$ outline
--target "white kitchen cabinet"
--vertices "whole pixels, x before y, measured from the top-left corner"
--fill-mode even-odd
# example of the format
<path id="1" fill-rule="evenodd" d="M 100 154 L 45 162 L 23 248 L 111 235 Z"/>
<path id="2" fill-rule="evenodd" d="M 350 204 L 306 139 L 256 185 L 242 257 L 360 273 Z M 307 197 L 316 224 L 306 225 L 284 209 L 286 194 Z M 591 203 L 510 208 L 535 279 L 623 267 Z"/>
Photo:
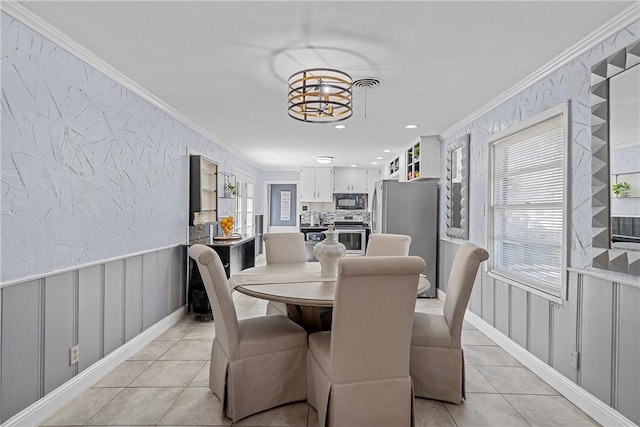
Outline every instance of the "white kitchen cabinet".
<path id="1" fill-rule="evenodd" d="M 333 198 L 333 168 L 329 167 L 301 167 L 299 192 L 301 202 L 332 202 Z"/>
<path id="2" fill-rule="evenodd" d="M 359 168 L 334 168 L 334 186 L 333 193 L 367 193 L 367 170 Z"/>
<path id="3" fill-rule="evenodd" d="M 405 151 L 406 165 L 407 165 L 405 179 L 409 181 L 422 178 L 440 178 L 440 139 L 436 136 L 422 136 L 413 142 Z"/>
<path id="4" fill-rule="evenodd" d="M 382 179 L 382 176 L 381 169 L 367 169 L 366 172 L 367 172 L 366 183 L 366 191 L 364 192 L 370 193 L 373 191 L 376 182 Z"/>
<path id="5" fill-rule="evenodd" d="M 400 156 L 396 156 L 388 165 L 387 175 L 387 179 L 399 179 L 401 175 L 401 170 L 400 172 L 401 167 L 400 162 Z"/>

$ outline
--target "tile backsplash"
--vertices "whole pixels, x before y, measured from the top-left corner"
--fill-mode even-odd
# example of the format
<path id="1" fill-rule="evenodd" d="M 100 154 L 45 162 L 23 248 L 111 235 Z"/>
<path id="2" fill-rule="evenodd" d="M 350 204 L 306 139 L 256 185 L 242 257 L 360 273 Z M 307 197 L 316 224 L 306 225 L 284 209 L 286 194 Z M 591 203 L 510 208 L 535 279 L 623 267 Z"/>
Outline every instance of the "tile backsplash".
<path id="1" fill-rule="evenodd" d="M 361 215 L 365 224 L 370 224 L 370 213 L 366 211 L 336 211 L 332 210 L 330 211 L 316 211 L 312 212 L 304 211 L 301 214 L 301 224 L 310 225 L 319 225 L 332 224 L 336 219 L 339 220 L 346 215 Z"/>

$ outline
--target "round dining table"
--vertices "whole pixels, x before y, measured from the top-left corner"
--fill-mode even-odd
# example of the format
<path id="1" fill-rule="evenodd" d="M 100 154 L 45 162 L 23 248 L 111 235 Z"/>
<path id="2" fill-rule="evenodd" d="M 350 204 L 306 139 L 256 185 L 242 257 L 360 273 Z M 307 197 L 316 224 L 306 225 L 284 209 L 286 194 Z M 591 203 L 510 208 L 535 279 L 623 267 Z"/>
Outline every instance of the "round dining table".
<path id="1" fill-rule="evenodd" d="M 229 283 L 232 289 L 247 295 L 266 300 L 287 304 L 288 317 L 311 331 L 328 329 L 330 322 L 331 307 L 333 306 L 336 286 L 336 277 L 321 277 L 321 267 L 319 262 L 305 262 L 264 265 L 245 269 L 231 276 Z M 421 274 L 418 285 L 417 295 L 422 293 L 429 289 L 431 283 Z"/>

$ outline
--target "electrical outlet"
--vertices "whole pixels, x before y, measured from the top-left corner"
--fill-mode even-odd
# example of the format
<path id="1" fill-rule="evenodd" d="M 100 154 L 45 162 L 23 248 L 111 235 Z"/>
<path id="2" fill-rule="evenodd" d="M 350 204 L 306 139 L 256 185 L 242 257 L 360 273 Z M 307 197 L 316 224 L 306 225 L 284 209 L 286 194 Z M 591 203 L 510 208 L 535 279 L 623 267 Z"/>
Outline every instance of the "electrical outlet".
<path id="1" fill-rule="evenodd" d="M 569 365 L 574 368 L 576 369 L 578 368 L 579 358 L 579 353 L 576 351 L 571 351 L 570 356 Z"/>
<path id="2" fill-rule="evenodd" d="M 69 365 L 73 365 L 79 362 L 79 345 L 75 345 L 69 349 Z"/>

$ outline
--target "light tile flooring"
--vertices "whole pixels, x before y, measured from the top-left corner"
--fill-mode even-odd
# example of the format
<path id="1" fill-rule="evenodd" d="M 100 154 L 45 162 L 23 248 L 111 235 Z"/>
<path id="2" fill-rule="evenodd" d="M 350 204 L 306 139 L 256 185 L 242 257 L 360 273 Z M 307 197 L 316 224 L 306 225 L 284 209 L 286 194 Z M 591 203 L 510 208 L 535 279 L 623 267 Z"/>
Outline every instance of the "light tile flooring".
<path id="1" fill-rule="evenodd" d="M 213 322 L 202 323 L 188 316 L 160 336 L 130 359 L 120 365 L 91 388 L 43 422 L 41 426 L 121 425 L 230 426 L 232 422 L 223 415 L 220 401 L 207 389 L 211 342 L 214 336 Z M 462 340 L 465 353 L 467 397 L 463 404 L 457 405 L 416 398 L 416 426 L 590 426 L 598 424 L 582 412 L 479 331 L 465 322 Z M 241 420 L 237 426 L 318 426 L 317 412 L 305 402 L 298 402 L 273 409 Z M 234 292 L 234 298 L 239 319 L 264 315 L 267 302 Z M 441 310 L 442 302 L 434 299 L 418 299 L 416 309 L 422 311 Z"/>

